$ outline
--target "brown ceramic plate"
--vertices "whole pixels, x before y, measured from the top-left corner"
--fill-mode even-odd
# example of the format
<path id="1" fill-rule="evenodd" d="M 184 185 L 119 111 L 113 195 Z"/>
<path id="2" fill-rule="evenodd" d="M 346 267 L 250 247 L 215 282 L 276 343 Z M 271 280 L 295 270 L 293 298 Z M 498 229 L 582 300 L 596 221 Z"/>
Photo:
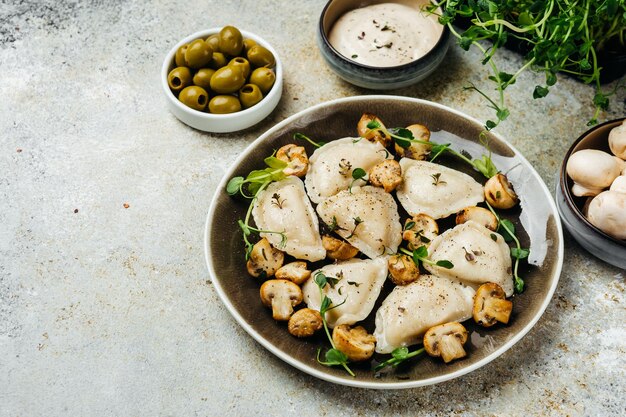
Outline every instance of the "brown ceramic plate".
<path id="1" fill-rule="evenodd" d="M 547 188 L 535 170 L 509 143 L 492 134 L 488 134 L 494 164 L 509 177 L 521 199 L 521 209 L 501 214 L 516 224 L 523 247 L 530 247 L 531 255 L 519 271 L 527 284 L 524 293 L 514 296 L 514 310 L 509 325 L 487 329 L 479 328 L 469 321 L 465 323 L 471 335 L 466 348 L 468 357 L 447 365 L 426 356 L 415 358 L 408 365 L 390 373 L 376 376 L 372 369 L 378 361 L 388 359 L 388 355 L 376 355 L 371 363 L 352 366 L 357 376 L 352 378 L 341 368 L 331 368 L 317 364 L 316 353 L 319 347 L 328 348 L 324 335 L 306 340 L 296 339 L 287 332 L 285 323 L 274 322 L 269 309 L 263 307 L 259 299 L 259 283 L 247 275 L 241 233 L 236 221 L 246 215 L 247 203 L 226 195 L 226 182 L 234 176 L 244 176 L 252 170 L 263 168 L 263 159 L 281 146 L 293 142 L 293 133 L 300 132 L 316 140 L 326 142 L 348 136 L 356 136 L 356 123 L 363 112 L 374 112 L 390 127 L 422 123 L 431 129 L 433 142 L 452 143 L 452 148 L 467 150 L 474 158 L 486 151 L 477 139 L 483 128 L 480 123 L 450 108 L 424 100 L 387 96 L 361 96 L 342 99 L 320 104 L 290 117 L 263 134 L 244 151 L 228 171 L 217 189 L 208 214 L 205 233 L 205 251 L 207 264 L 215 289 L 235 319 L 252 337 L 284 361 L 309 374 L 334 383 L 367 388 L 386 389 L 409 388 L 442 382 L 470 372 L 492 361 L 520 340 L 538 320 L 547 306 L 557 285 L 563 261 L 563 236 L 555 205 Z M 451 158 L 443 158 L 438 162 L 460 169 L 484 183 L 479 174 Z M 373 332 L 373 317 L 378 306 L 390 289 L 387 283 L 373 312 L 363 325 Z M 314 149 L 304 144 L 310 156 Z"/>

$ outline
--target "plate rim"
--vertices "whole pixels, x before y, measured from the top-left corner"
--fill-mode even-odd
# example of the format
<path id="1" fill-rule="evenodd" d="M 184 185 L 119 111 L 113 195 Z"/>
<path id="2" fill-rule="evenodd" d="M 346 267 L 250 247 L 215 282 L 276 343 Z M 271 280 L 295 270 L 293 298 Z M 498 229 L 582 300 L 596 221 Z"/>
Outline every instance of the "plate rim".
<path id="1" fill-rule="evenodd" d="M 386 95 L 361 95 L 335 99 L 316 104 L 292 115 L 276 124 L 252 141 L 230 165 L 220 181 L 211 200 L 205 223 L 204 244 L 205 259 L 211 281 L 221 300 L 238 324 L 254 339 L 275 356 L 299 370 L 317 378 L 340 385 L 371 389 L 403 389 L 414 388 L 436 384 L 460 377 L 484 366 L 493 361 L 511 348 L 529 332 L 543 315 L 553 296 L 561 276 L 564 256 L 564 246 L 562 226 L 557 208 L 551 193 L 544 181 L 527 159 L 510 143 L 498 134 L 491 132 L 496 138 L 506 144 L 530 169 L 532 174 L 539 182 L 543 191 L 547 196 L 559 238 L 555 271 L 555 278 L 536 314 L 521 330 L 499 348 L 495 350 L 481 360 L 469 366 L 449 374 L 416 381 L 389 382 L 381 383 L 344 379 L 325 373 L 295 359 L 282 351 L 275 349 L 271 342 L 255 331 L 237 311 L 231 303 L 218 280 L 213 277 L 217 276 L 209 254 L 211 229 L 210 221 L 215 211 L 219 194 L 225 188 L 228 181 L 243 159 L 247 157 L 251 150 L 272 134 L 302 116 L 333 104 L 356 101 L 379 100 L 388 100 L 415 103 L 434 107 L 451 112 L 481 126 L 478 120 L 464 113 L 444 105 L 427 100 L 409 97 Z"/>

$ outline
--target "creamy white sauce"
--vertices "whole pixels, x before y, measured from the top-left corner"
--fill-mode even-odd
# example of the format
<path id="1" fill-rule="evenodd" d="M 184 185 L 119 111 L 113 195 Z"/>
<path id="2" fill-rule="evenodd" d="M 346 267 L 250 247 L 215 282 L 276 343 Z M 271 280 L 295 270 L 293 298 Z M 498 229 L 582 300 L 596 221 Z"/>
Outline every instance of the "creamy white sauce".
<path id="1" fill-rule="evenodd" d="M 423 56 L 435 46 L 443 31 L 443 26 L 438 23 L 436 15 L 421 11 L 422 2 L 411 2 L 412 6 L 398 2 L 376 4 L 352 10 L 344 14 L 334 24 L 329 33 L 329 40 L 332 46 L 345 57 L 361 64 L 378 67 L 390 67 L 405 64 L 418 59 Z"/>

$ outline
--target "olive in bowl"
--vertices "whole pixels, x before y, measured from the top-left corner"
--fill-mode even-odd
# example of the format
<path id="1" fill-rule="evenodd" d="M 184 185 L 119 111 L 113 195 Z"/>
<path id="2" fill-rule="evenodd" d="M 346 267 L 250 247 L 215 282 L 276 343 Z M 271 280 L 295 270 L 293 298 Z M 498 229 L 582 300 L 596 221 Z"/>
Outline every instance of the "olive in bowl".
<path id="1" fill-rule="evenodd" d="M 220 133 L 239 131 L 257 124 L 269 115 L 277 105 L 282 95 L 283 79 L 283 69 L 279 56 L 269 43 L 256 35 L 230 27 L 208 29 L 197 32 L 185 38 L 172 48 L 165 58 L 161 72 L 162 86 L 170 111 L 182 122 L 196 129 L 209 132 Z M 274 67 L 260 67 L 250 62 L 248 52 L 257 44 L 272 55 Z M 259 64 L 258 56 L 268 56 L 261 53 L 252 57 Z M 259 85 L 252 80 L 253 73 Z M 212 56 L 207 62 L 208 51 Z M 187 54 L 191 59 L 191 63 L 187 61 Z M 200 39 L 204 43 L 198 47 Z M 239 55 L 229 55 L 238 51 Z M 220 32 L 229 36 L 220 36 Z M 222 52 L 222 47 L 229 52 Z M 190 87 L 196 87 L 186 91 Z"/>

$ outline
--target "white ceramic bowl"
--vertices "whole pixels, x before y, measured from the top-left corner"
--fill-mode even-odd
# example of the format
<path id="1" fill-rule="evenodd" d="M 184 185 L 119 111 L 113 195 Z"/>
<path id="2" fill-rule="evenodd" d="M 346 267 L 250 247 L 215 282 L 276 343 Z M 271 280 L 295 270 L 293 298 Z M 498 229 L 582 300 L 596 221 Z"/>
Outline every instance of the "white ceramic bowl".
<path id="1" fill-rule="evenodd" d="M 269 93 L 258 103 L 254 106 L 236 113 L 226 114 L 213 114 L 196 110 L 189 107 L 180 102 L 170 89 L 167 80 L 168 74 L 175 67 L 174 56 L 179 47 L 196 39 L 203 38 L 220 32 L 221 28 L 211 28 L 190 35 L 179 42 L 169 51 L 163 63 L 161 74 L 162 87 L 170 110 L 182 122 L 196 129 L 208 132 L 221 133 L 233 132 L 245 129 L 258 123 L 267 117 L 277 105 L 282 95 L 283 79 L 283 70 L 281 61 L 277 53 L 270 44 L 255 34 L 241 30 L 244 39 L 249 38 L 271 51 L 277 61 L 274 70 L 276 74 L 275 83 Z"/>

